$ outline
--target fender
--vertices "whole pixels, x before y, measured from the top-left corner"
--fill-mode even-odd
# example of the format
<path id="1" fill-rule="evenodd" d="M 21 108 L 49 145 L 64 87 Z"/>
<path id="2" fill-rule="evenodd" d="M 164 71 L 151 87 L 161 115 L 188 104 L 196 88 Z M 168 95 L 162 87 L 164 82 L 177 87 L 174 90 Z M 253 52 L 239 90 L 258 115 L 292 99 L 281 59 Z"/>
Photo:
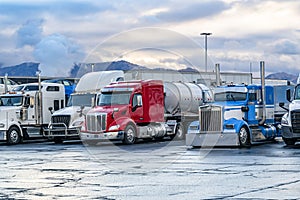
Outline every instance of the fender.
<path id="1" fill-rule="evenodd" d="M 24 137 L 24 135 L 22 127 L 21 128 L 20 124 L 14 122 L 10 124 L 9 124 L 6 130 L 6 134 L 8 130 L 12 127 L 13 127 L 13 126 L 18 128 L 20 132 L 20 135 L 23 139 Z"/>
<path id="2" fill-rule="evenodd" d="M 249 132 L 251 133 L 251 129 L 250 128 L 247 122 L 243 120 L 240 120 L 235 118 L 231 118 L 229 119 L 224 121 L 224 129 L 229 129 L 229 127 L 232 127 L 235 131 L 237 133 L 239 132 L 241 127 L 244 126 L 246 126 L 248 128 Z M 251 134 L 250 134 L 251 140 L 252 138 L 252 134 Z"/>
<path id="3" fill-rule="evenodd" d="M 130 123 L 136 126 L 136 124 L 131 118 L 127 117 L 120 117 L 118 118 L 110 124 L 107 130 L 111 129 L 109 128 L 113 126 L 119 125 L 119 128 L 118 129 L 110 130 L 111 131 L 124 131 L 127 125 Z"/>

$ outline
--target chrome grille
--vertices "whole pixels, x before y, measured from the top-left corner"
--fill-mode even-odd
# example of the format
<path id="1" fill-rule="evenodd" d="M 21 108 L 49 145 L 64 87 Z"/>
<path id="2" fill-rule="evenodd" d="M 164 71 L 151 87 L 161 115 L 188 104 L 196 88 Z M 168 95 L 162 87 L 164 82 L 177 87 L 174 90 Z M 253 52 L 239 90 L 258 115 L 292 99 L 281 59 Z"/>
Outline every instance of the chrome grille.
<path id="1" fill-rule="evenodd" d="M 67 126 L 69 126 L 71 116 L 69 115 L 58 115 L 56 116 L 52 116 L 51 118 L 51 122 L 55 124 L 55 123 L 59 123 L 62 124 L 63 123 Z M 63 125 L 59 125 L 61 126 Z"/>
<path id="2" fill-rule="evenodd" d="M 222 107 L 218 106 L 201 106 L 199 110 L 200 131 L 201 132 L 222 132 L 223 128 L 221 127 L 223 126 Z"/>
<path id="3" fill-rule="evenodd" d="M 294 133 L 300 133 L 300 110 L 296 110 L 291 112 L 291 117 L 292 129 Z"/>
<path id="4" fill-rule="evenodd" d="M 106 118 L 107 114 L 105 113 L 91 113 L 93 114 L 89 114 L 86 116 L 87 126 L 87 130 L 91 132 L 101 132 L 106 130 Z"/>

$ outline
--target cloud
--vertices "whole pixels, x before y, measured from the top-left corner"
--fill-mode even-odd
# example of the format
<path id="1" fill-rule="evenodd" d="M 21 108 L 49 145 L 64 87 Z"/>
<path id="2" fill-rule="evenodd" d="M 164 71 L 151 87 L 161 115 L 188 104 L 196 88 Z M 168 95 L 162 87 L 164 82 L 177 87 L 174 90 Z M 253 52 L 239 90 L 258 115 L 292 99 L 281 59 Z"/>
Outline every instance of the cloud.
<path id="1" fill-rule="evenodd" d="M 35 19 L 33 20 L 29 20 L 24 24 L 17 30 L 17 47 L 22 47 L 26 45 L 33 46 L 35 45 L 41 40 L 42 36 L 42 29 L 43 19 Z"/>
<path id="2" fill-rule="evenodd" d="M 298 43 L 290 40 L 288 39 L 281 39 L 268 46 L 267 51 L 270 51 L 268 52 L 276 54 L 293 55 L 300 54 L 300 49 Z"/>
<path id="3" fill-rule="evenodd" d="M 60 34 L 53 34 L 42 39 L 36 46 L 33 53 L 36 61 L 40 62 L 40 68 L 42 75 L 49 76 L 68 76 L 71 69 L 74 63 L 75 62 L 79 62 L 83 60 L 84 54 L 79 46 L 75 42 L 70 40 L 64 36 Z"/>
<path id="4" fill-rule="evenodd" d="M 229 5 L 221 1 L 203 1 L 198 3 L 192 4 L 182 5 L 182 1 L 180 5 L 176 4 L 170 7 L 168 11 L 163 10 L 162 12 L 159 12 L 154 16 L 161 21 L 166 22 L 179 22 L 198 19 L 201 18 L 212 16 L 216 14 L 218 14 L 225 10 L 229 9 Z"/>

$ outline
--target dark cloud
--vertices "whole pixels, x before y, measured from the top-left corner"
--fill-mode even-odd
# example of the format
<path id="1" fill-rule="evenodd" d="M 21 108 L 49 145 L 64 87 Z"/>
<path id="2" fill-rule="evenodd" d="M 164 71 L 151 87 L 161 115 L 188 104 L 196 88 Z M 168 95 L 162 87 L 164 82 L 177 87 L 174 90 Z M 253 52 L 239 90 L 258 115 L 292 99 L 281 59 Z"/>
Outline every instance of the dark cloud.
<path id="1" fill-rule="evenodd" d="M 36 19 L 34 20 L 29 20 L 24 24 L 17 30 L 17 47 L 22 47 L 26 45 L 33 46 L 35 45 L 41 40 L 42 36 L 42 29 L 43 19 Z"/>
<path id="2" fill-rule="evenodd" d="M 275 44 L 270 45 L 269 49 L 271 53 L 280 54 L 291 55 L 295 55 L 300 53 L 300 51 L 299 44 L 290 40 L 286 39 L 285 40 L 281 40 L 274 43 Z"/>
<path id="3" fill-rule="evenodd" d="M 24 1 L 10 1 L 0 2 L 0 16 L 8 16 L 3 20 L 8 20 L 5 22 L 0 22 L 1 23 L 18 23 L 25 19 L 29 19 L 46 14 L 58 17 L 62 20 L 66 20 L 68 18 L 78 17 L 90 14 L 90 15 L 108 10 L 114 10 L 113 6 L 107 1 L 101 0 L 103 1 L 97 1 L 96 0 L 97 4 L 92 3 L 88 1 L 45 1 L 47 2 L 41 1 L 30 2 Z"/>
<path id="4" fill-rule="evenodd" d="M 229 5 L 221 1 L 202 1 L 204 2 L 197 3 L 190 5 L 185 6 L 185 5 L 175 5 L 171 7 L 169 11 L 163 12 L 158 13 L 155 17 L 160 20 L 166 22 L 176 22 L 183 21 L 192 20 L 200 18 L 212 16 L 230 8 Z"/>
<path id="5" fill-rule="evenodd" d="M 42 71 L 42 75 L 53 76 L 68 76 L 71 69 L 75 61 L 76 62 L 82 61 L 84 54 L 79 46 L 75 42 L 70 40 L 64 36 L 60 34 L 54 34 L 44 38 L 37 44 L 33 53 L 36 61 L 40 62 L 40 70 Z"/>

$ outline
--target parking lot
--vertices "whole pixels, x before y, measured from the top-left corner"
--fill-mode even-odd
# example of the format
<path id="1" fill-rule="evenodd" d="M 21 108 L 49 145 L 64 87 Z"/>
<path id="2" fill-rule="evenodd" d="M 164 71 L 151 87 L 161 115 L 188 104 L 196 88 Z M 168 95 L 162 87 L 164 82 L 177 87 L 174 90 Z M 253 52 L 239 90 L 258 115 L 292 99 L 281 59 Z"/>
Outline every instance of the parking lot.
<path id="1" fill-rule="evenodd" d="M 280 199 L 300 199 L 300 144 L 289 148 L 280 140 L 274 143 L 261 144 L 246 148 L 225 147 L 192 149 L 185 146 L 184 141 L 166 141 L 156 142 L 143 142 L 133 145 L 127 145 L 104 143 L 93 146 L 84 145 L 79 141 L 66 142 L 59 145 L 46 141 L 30 141 L 23 144 L 11 146 L 0 144 L 0 163 L 2 167 L 0 175 L 0 199 L 173 199 Z"/>

